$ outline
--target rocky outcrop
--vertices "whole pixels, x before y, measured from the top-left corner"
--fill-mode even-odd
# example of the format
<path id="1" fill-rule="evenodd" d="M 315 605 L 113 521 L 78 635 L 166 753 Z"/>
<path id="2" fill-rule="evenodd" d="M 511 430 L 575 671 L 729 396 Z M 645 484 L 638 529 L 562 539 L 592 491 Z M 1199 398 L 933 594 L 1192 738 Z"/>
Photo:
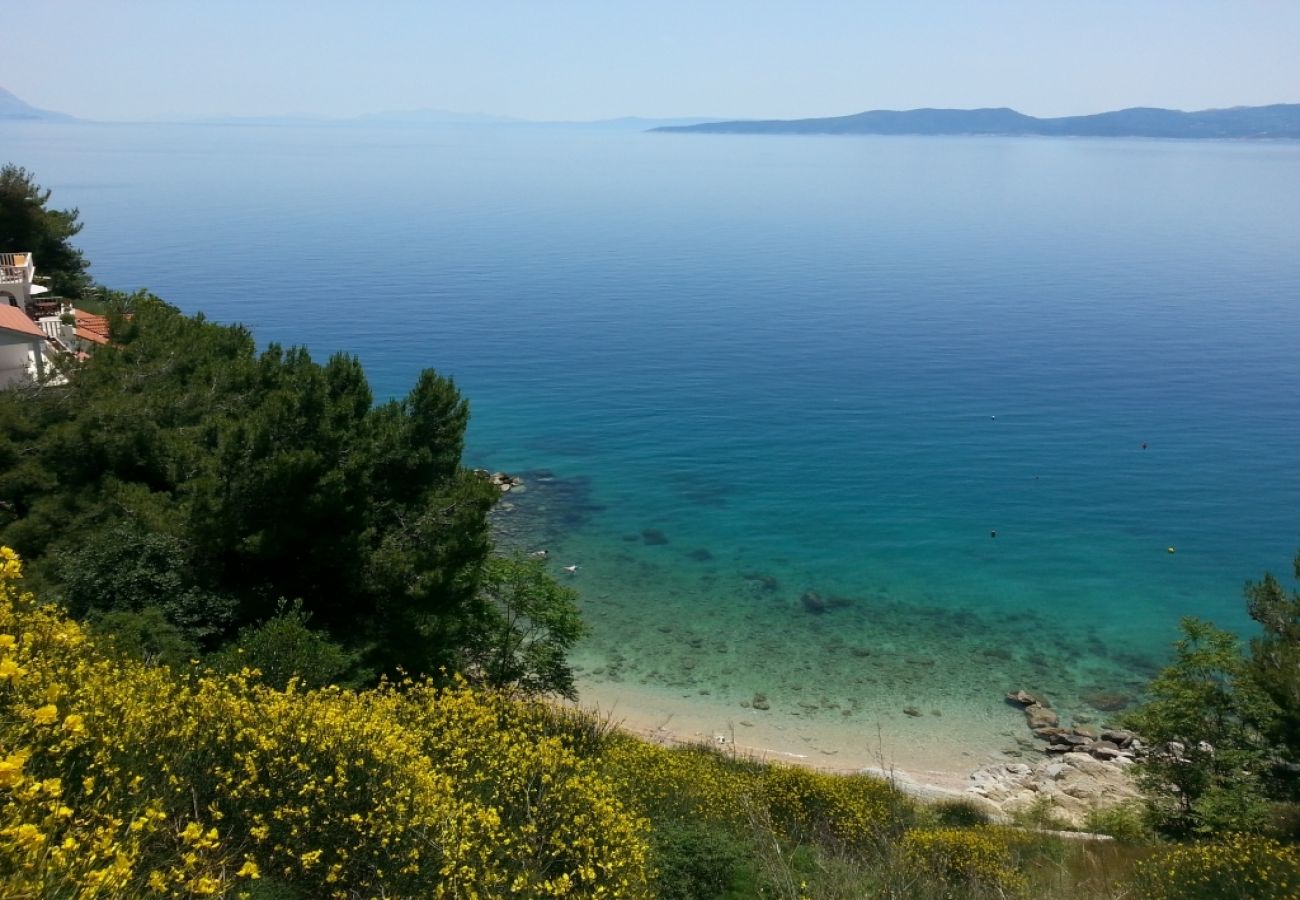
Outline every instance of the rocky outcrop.
<path id="1" fill-rule="evenodd" d="M 1132 758 L 1120 756 L 1112 760 L 1102 760 L 1087 752 L 1071 751 L 1042 760 L 1034 765 L 1016 762 L 990 764 L 973 772 L 966 793 L 989 803 L 1004 813 L 1011 814 L 1028 808 L 1047 799 L 1066 824 L 1075 827 L 1084 825 L 1088 813 L 1096 809 L 1104 809 L 1136 800 L 1140 795 L 1127 770 L 1132 763 Z"/>
<path id="2" fill-rule="evenodd" d="M 511 491 L 522 492 L 524 488 L 524 483 L 523 479 L 504 472 L 490 472 L 484 469 L 476 469 L 474 473 L 487 480 L 491 484 L 499 488 L 503 494 Z"/>

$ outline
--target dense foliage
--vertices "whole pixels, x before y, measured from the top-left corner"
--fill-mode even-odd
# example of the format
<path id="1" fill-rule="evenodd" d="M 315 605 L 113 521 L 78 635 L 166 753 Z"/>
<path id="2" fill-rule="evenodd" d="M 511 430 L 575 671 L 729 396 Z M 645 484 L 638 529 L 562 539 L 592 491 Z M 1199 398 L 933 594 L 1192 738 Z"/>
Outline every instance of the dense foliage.
<path id="1" fill-rule="evenodd" d="M 1248 654 L 1236 636 L 1197 619 L 1183 620 L 1183 637 L 1175 646 L 1175 660 L 1149 685 L 1150 700 L 1128 720 L 1152 746 L 1139 767 L 1139 779 L 1148 796 L 1153 820 L 1162 831 L 1177 836 L 1263 830 L 1274 827 L 1286 804 L 1296 799 L 1300 738 L 1300 594 L 1288 595 L 1275 577 L 1267 574 L 1261 582 L 1246 585 L 1248 611 L 1261 627 L 1261 634 L 1250 641 Z M 1300 554 L 1294 563 L 1300 579 Z"/>
<path id="2" fill-rule="evenodd" d="M 79 297 L 90 284 L 86 271 L 89 265 L 82 254 L 69 242 L 81 229 L 77 209 L 55 210 L 47 207 L 51 192 L 39 186 L 30 172 L 19 166 L 8 164 L 0 168 L 0 253 L 33 252 L 41 276 L 49 276 L 51 289 L 57 294 L 69 297 Z"/>
<path id="3" fill-rule="evenodd" d="M 450 380 L 426 369 L 406 398 L 376 404 L 358 360 L 342 354 L 317 365 L 303 349 L 272 346 L 259 353 L 247 330 L 187 316 L 149 294 L 116 298 L 111 344 L 70 372 L 67 387 L 0 392 L 0 538 L 32 561 L 33 582 L 77 616 L 102 623 L 155 658 L 174 660 L 191 649 L 214 649 L 239 631 L 270 619 L 284 600 L 299 602 L 312 627 L 327 630 L 373 671 L 474 672 L 495 683 L 515 682 L 572 693 L 564 651 L 581 632 L 570 593 L 524 562 L 493 561 L 486 515 L 499 492 L 460 464 L 469 407 Z"/>
<path id="4" fill-rule="evenodd" d="M 0 881 L 4 896 L 54 898 L 230 895 L 297 897 L 641 896 L 646 892 L 646 824 L 619 799 L 614 786 L 544 707 L 457 685 L 442 689 L 409 680 L 359 693 L 333 688 L 305 692 L 293 680 L 280 690 L 261 684 L 254 669 L 223 675 L 196 667 L 181 674 L 104 652 L 81 625 L 18 590 L 19 564 L 6 547 L 0 556 Z"/>

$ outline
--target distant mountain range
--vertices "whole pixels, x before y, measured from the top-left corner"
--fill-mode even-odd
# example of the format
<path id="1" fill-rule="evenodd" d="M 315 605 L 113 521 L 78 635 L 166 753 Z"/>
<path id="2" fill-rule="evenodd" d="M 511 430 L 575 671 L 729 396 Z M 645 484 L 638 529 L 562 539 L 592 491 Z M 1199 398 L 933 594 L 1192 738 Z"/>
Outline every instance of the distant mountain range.
<path id="1" fill-rule="evenodd" d="M 0 120 L 18 119 L 71 122 L 76 121 L 75 117 L 62 113 L 45 110 L 31 106 L 4 88 L 0 87 Z"/>
<path id="2" fill-rule="evenodd" d="M 1054 118 L 1034 118 L 1009 108 L 955 109 L 876 110 L 841 117 L 759 121 L 725 121 L 651 129 L 663 132 L 729 134 L 1010 135 L 1224 139 L 1267 139 L 1300 138 L 1300 104 L 1280 104 L 1256 107 L 1239 107 L 1188 112 L 1157 108 L 1133 108 L 1091 115 Z"/>
<path id="3" fill-rule="evenodd" d="M 780 120 L 714 121 L 702 118 L 651 119 L 635 117 L 587 121 L 533 121 L 502 116 L 431 109 L 371 113 L 349 118 L 302 116 L 223 117 L 170 119 L 177 124 L 348 126 L 362 124 L 400 126 L 463 125 L 506 127 L 536 127 L 691 133 L 734 134 L 1013 135 L 1230 139 L 1300 139 L 1300 104 L 1277 104 L 1268 106 L 1215 109 L 1190 112 L 1157 108 L 1132 108 L 1092 115 L 1039 119 L 1008 108 L 877 110 L 839 117 Z M 83 121 L 67 114 L 36 108 L 0 86 L 0 120 Z"/>
<path id="4" fill-rule="evenodd" d="M 653 118 L 628 117 L 586 121 L 537 121 L 477 113 L 466 113 L 437 109 L 419 109 L 370 113 L 348 118 L 309 115 L 170 117 L 155 121 L 166 124 L 268 126 L 340 126 L 375 125 L 409 127 L 444 125 L 467 126 L 574 128 L 601 130 L 641 132 L 661 127 L 688 125 L 711 121 L 703 117 Z M 85 122 L 73 116 L 32 106 L 0 86 L 0 120 L 34 120 L 56 122 Z"/>

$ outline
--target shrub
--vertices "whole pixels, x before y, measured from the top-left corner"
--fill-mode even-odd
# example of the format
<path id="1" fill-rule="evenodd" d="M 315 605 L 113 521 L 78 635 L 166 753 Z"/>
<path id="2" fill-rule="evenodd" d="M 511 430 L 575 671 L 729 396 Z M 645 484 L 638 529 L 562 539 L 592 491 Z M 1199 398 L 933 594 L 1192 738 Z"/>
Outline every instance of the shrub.
<path id="1" fill-rule="evenodd" d="M 1141 896 L 1155 900 L 1290 900 L 1300 895 L 1300 851 L 1271 839 L 1247 834 L 1235 834 L 1222 840 L 1178 845 L 1138 864 L 1136 880 Z"/>
<path id="2" fill-rule="evenodd" d="M 1151 840 L 1153 836 L 1148 824 L 1146 812 L 1141 803 L 1127 803 L 1105 808 L 1096 808 L 1089 811 L 1085 820 L 1084 829 L 1090 832 L 1112 836 L 1118 840 L 1135 844 Z"/>
<path id="3" fill-rule="evenodd" d="M 755 849 L 733 829 L 725 826 L 684 823 L 665 823 L 655 828 L 652 842 L 657 894 L 661 900 L 714 900 L 734 892 L 739 880 L 752 881 L 752 874 L 748 871 Z"/>
<path id="4" fill-rule="evenodd" d="M 951 827 L 966 827 L 990 824 L 989 814 L 974 802 L 964 799 L 954 799 L 937 802 L 928 807 L 927 811 L 937 825 Z"/>
<path id="5" fill-rule="evenodd" d="M 280 691 L 259 682 L 253 669 L 224 675 L 196 670 L 180 674 L 101 652 L 80 625 L 18 590 L 19 560 L 5 547 L 0 554 L 0 879 L 10 896 L 69 897 L 222 896 L 248 892 L 265 877 L 268 896 L 640 896 L 646 892 L 646 822 L 629 812 L 591 760 L 580 757 L 544 711 L 497 693 L 411 682 L 360 692 L 332 688 L 304 692 L 293 679 Z"/>
<path id="6" fill-rule="evenodd" d="M 905 861 L 921 879 L 941 882 L 950 888 L 973 889 L 985 888 L 1006 893 L 1020 890 L 1025 884 L 1025 878 L 1017 871 L 1018 851 L 1024 838 L 1013 830 L 989 826 L 971 828 L 936 828 L 911 830 L 903 838 L 901 844 Z"/>

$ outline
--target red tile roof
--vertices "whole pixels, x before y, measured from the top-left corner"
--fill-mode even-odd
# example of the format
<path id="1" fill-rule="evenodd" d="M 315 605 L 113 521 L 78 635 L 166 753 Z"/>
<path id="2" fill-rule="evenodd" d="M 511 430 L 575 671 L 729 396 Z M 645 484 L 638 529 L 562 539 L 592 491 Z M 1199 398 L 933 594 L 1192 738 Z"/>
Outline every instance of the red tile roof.
<path id="1" fill-rule="evenodd" d="M 98 344 L 109 344 L 109 323 L 107 317 L 88 313 L 79 309 L 75 309 L 76 337 Z"/>
<path id="2" fill-rule="evenodd" d="M 0 329 L 9 332 L 15 332 L 29 336 L 44 339 L 45 335 L 37 325 L 21 310 L 16 307 L 6 305 L 0 307 Z"/>

